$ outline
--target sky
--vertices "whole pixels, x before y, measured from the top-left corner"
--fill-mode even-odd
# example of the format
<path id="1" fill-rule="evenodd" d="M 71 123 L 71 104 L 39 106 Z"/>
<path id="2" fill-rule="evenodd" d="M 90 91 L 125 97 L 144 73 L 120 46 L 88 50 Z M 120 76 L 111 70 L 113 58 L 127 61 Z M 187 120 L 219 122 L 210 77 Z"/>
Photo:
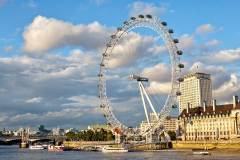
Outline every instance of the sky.
<path id="1" fill-rule="evenodd" d="M 91 124 L 100 123 L 106 123 L 99 108 L 98 91 L 97 85 L 98 81 L 99 64 L 101 59 L 101 55 L 111 35 L 122 22 L 133 16 L 141 14 L 150 14 L 158 17 L 168 23 L 168 27 L 174 29 L 174 37 L 180 40 L 178 46 L 185 53 L 181 59 L 185 66 L 183 74 L 196 71 L 210 73 L 212 78 L 213 88 L 213 96 L 219 104 L 232 102 L 232 96 L 236 94 L 240 95 L 240 47 L 239 43 L 240 31 L 240 23 L 238 19 L 240 2 L 236 0 L 229 2 L 225 0 L 200 1 L 188 0 L 183 1 L 165 0 L 134 1 L 126 0 L 119 1 L 103 0 L 58 0 L 0 0 L 0 18 L 1 22 L 0 29 L 0 128 L 35 127 L 43 123 L 46 127 L 79 128 L 84 128 Z M 135 71 L 150 78 L 151 82 L 147 85 L 147 90 L 156 101 L 164 101 L 170 87 L 170 66 L 167 57 L 167 52 L 161 39 L 158 35 L 153 35 L 150 31 L 136 30 L 131 32 L 119 43 L 109 64 L 111 69 L 108 73 L 109 80 L 107 88 L 111 102 L 115 107 L 114 112 L 119 119 L 128 125 L 135 125 L 144 120 L 144 114 L 136 83 L 130 81 L 125 77 Z"/>

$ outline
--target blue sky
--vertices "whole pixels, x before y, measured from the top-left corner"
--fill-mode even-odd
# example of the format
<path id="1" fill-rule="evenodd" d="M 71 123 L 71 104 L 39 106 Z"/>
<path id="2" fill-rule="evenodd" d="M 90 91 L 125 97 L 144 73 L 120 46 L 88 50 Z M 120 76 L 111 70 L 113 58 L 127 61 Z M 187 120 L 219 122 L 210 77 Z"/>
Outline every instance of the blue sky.
<path id="1" fill-rule="evenodd" d="M 156 1 L 138 1 L 84 0 L 80 1 L 74 0 L 49 1 L 45 0 L 0 0 L 0 17 L 1 21 L 0 32 L 0 128 L 7 127 L 35 126 L 41 123 L 45 124 L 49 127 L 57 126 L 83 128 L 92 123 L 103 123 L 104 121 L 97 107 L 99 103 L 98 99 L 97 82 L 98 65 L 100 61 L 100 54 L 104 48 L 109 36 L 125 20 L 134 15 L 143 14 L 153 14 L 168 22 L 168 26 L 175 30 L 174 36 L 180 39 L 179 47 L 184 51 L 183 61 L 186 67 L 184 73 L 193 72 L 198 65 L 199 71 L 211 73 L 213 81 L 213 97 L 217 99 L 219 103 L 230 103 L 232 95 L 240 93 L 240 86 L 239 82 L 240 74 L 240 48 L 239 44 L 240 30 L 240 23 L 238 19 L 240 1 L 234 0 L 230 3 L 224 0 L 212 1 L 195 1 L 191 0 L 181 1 L 166 0 Z M 137 90 L 126 89 L 125 94 L 122 89 L 127 82 L 118 83 L 112 82 L 109 89 L 113 96 L 111 97 L 117 105 L 124 107 L 116 107 L 116 113 L 120 118 L 128 112 L 133 115 L 123 119 L 126 123 L 130 121 L 135 125 L 143 119 L 142 109 L 138 106 L 133 107 L 129 110 L 128 104 L 140 104 Z M 169 66 L 166 60 L 162 60 L 159 64 L 145 65 L 146 69 L 141 71 L 151 77 L 155 82 L 152 87 L 160 87 L 169 85 L 168 79 L 155 77 L 168 77 Z M 131 35 L 133 46 L 128 46 L 128 52 L 141 46 L 141 51 L 147 51 L 151 46 L 152 39 L 138 33 Z M 166 96 L 166 91 L 160 90 L 159 95 Z M 123 57 L 117 63 L 127 62 Z M 157 70 L 161 70 L 160 74 L 152 74 Z M 135 59 L 128 58 L 129 63 Z M 134 54 L 133 58 L 140 58 Z M 130 44 L 130 39 L 125 45 Z M 123 96 L 118 100 L 119 95 Z"/>

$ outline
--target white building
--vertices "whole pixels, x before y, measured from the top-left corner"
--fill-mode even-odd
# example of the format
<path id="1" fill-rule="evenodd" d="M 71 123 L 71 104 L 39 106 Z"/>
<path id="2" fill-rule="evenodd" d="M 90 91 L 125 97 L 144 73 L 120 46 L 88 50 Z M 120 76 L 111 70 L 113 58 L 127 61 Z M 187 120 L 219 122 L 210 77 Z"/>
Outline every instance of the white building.
<path id="1" fill-rule="evenodd" d="M 188 107 L 192 108 L 195 107 L 203 106 L 203 103 L 206 102 L 207 106 L 210 106 L 211 105 L 212 97 L 212 87 L 210 74 L 200 73 L 196 72 L 198 73 L 193 73 L 189 74 L 184 77 L 184 81 L 180 83 L 180 90 L 181 94 L 179 97 L 179 114 L 185 109 Z"/>
<path id="2" fill-rule="evenodd" d="M 60 129 L 58 126 L 57 128 L 53 128 L 52 131 L 52 135 L 55 136 L 63 136 L 65 132 L 64 133 L 64 129 Z"/>
<path id="3" fill-rule="evenodd" d="M 166 132 L 171 131 L 176 132 L 177 128 L 177 119 L 178 121 L 177 117 L 173 117 L 169 116 L 170 117 L 167 117 L 163 123 L 164 129 Z M 147 121 L 142 121 L 142 123 L 140 125 L 140 129 L 143 134 L 148 128 L 148 126 L 149 126 Z M 150 113 L 150 125 L 152 125 L 157 122 L 156 118 L 154 114 L 155 113 Z"/>
<path id="4" fill-rule="evenodd" d="M 217 105 L 215 99 L 212 105 L 210 106 L 203 105 L 203 107 L 190 108 L 184 109 L 182 113 L 180 114 L 178 124 L 179 122 L 179 133 L 180 133 L 179 137 L 183 140 L 191 140 L 189 141 L 198 140 L 212 140 L 240 138 L 240 103 L 237 96 L 233 96 L 233 104 Z"/>

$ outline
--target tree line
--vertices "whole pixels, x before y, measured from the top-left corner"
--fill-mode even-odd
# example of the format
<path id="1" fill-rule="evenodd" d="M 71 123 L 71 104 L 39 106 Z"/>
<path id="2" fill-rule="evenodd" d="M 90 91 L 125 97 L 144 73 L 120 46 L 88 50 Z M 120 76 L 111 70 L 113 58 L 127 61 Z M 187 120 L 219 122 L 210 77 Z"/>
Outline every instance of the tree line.
<path id="1" fill-rule="evenodd" d="M 92 131 L 94 130 L 81 131 L 77 133 L 71 132 L 69 132 L 66 134 L 68 142 L 69 141 L 111 141 L 115 139 L 115 137 L 112 133 L 112 132 L 107 130 L 101 129 L 100 130 Z"/>

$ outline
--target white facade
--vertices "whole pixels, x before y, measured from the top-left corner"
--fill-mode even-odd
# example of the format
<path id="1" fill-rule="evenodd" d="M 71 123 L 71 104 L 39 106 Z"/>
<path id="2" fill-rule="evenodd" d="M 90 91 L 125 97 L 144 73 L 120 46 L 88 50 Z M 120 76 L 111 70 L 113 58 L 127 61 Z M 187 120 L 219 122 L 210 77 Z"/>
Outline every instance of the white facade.
<path id="1" fill-rule="evenodd" d="M 184 77 L 184 81 L 180 83 L 180 90 L 181 94 L 179 97 L 179 114 L 185 109 L 188 107 L 191 108 L 202 106 L 205 100 L 207 106 L 211 105 L 212 97 L 212 87 L 210 74 L 200 73 L 191 73 L 193 74 L 189 74 Z"/>
<path id="2" fill-rule="evenodd" d="M 53 128 L 52 131 L 52 135 L 55 136 L 63 136 L 64 134 L 64 129 L 60 129 L 58 126 L 57 128 Z"/>
<path id="3" fill-rule="evenodd" d="M 222 140 L 228 139 L 239 138 L 240 136 L 240 105 L 239 101 L 236 101 L 232 104 L 219 105 L 213 106 L 192 108 L 187 110 L 186 109 L 180 114 L 178 123 L 180 136 L 179 134 L 179 137 L 183 140 L 188 140 L 192 141 L 199 140 L 215 140 L 224 139 Z"/>
<path id="4" fill-rule="evenodd" d="M 172 131 L 176 132 L 177 128 L 177 119 L 178 121 L 177 117 L 167 117 L 163 123 L 164 129 L 167 133 L 167 131 Z M 148 125 L 147 121 L 142 121 L 142 123 L 140 125 L 140 129 L 143 134 L 148 127 Z M 152 124 L 156 123 L 156 118 L 154 114 L 155 113 L 150 113 L 150 125 L 154 125 Z"/>

